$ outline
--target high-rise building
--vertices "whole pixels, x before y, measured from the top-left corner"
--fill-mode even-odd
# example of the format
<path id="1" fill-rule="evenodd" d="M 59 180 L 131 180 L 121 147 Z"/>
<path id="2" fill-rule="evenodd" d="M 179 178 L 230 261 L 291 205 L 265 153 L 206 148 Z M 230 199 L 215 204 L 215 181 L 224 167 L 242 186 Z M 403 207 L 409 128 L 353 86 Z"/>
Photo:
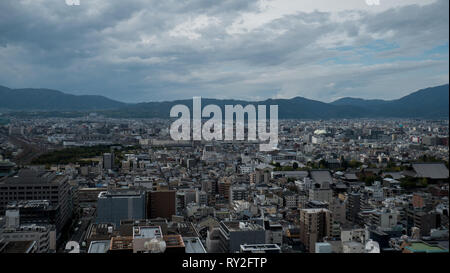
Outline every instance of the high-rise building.
<path id="1" fill-rule="evenodd" d="M 196 194 L 196 203 L 201 206 L 207 206 L 208 204 L 208 194 L 204 191 L 198 191 L 197 189 Z"/>
<path id="2" fill-rule="evenodd" d="M 172 190 L 166 190 L 162 191 L 151 191 L 147 193 L 147 219 L 157 218 L 162 217 L 160 218 L 171 219 L 172 215 L 176 215 L 176 191 Z"/>
<path id="3" fill-rule="evenodd" d="M 103 156 L 103 168 L 107 170 L 113 169 L 114 167 L 114 152 L 110 152 L 112 153 L 104 153 Z"/>
<path id="4" fill-rule="evenodd" d="M 225 253 L 234 253 L 240 251 L 240 246 L 246 244 L 265 244 L 265 232 L 264 227 L 260 224 L 253 221 L 221 221 L 219 227 L 220 232 L 219 235 L 219 251 Z"/>
<path id="5" fill-rule="evenodd" d="M 14 176 L 3 178 L 0 182 L 0 214 L 4 214 L 8 204 L 17 201 L 48 200 L 47 213 L 52 214 L 51 210 L 55 209 L 55 223 L 57 234 L 64 227 L 72 215 L 72 196 L 68 176 L 59 174 L 55 172 L 45 171 L 37 171 L 29 169 L 22 169 Z M 38 210 L 43 208 L 31 203 L 22 208 L 25 215 L 34 210 Z"/>
<path id="6" fill-rule="evenodd" d="M 219 180 L 218 187 L 218 191 L 219 195 L 227 201 L 229 201 L 229 197 L 230 189 L 232 183 L 230 179 L 225 179 L 220 181 Z"/>
<path id="7" fill-rule="evenodd" d="M 146 215 L 146 197 L 145 193 L 138 190 L 112 190 L 100 193 L 98 198 L 97 207 L 97 216 L 96 223 L 112 223 L 119 227 L 121 220 L 134 220 L 145 219 Z"/>
<path id="8" fill-rule="evenodd" d="M 348 196 L 347 203 L 346 216 L 347 220 L 355 224 L 358 220 L 358 214 L 361 210 L 361 194 L 359 193 L 350 193 Z"/>
<path id="9" fill-rule="evenodd" d="M 315 248 L 316 242 L 322 242 L 325 237 L 329 237 L 331 234 L 331 212 L 327 209 L 320 208 L 322 209 L 304 209 L 300 210 L 300 240 L 303 244 L 308 252 L 315 253 Z"/>
<path id="10" fill-rule="evenodd" d="M 245 185 L 234 185 L 229 188 L 230 193 L 229 194 L 229 201 L 231 205 L 234 202 L 232 201 L 242 200 L 247 201 L 248 199 L 249 190 L 248 189 Z"/>
<path id="11" fill-rule="evenodd" d="M 35 246 L 35 253 L 45 253 L 56 250 L 56 232 L 53 225 L 45 224 L 38 225 L 36 224 L 28 224 L 20 223 L 20 213 L 18 209 L 8 209 L 6 212 L 6 225 L 0 229 L 0 238 L 6 242 L 19 242 L 34 241 L 36 245 Z"/>
<path id="12" fill-rule="evenodd" d="M 332 213 L 332 218 L 333 222 L 339 223 L 341 224 L 345 223 L 346 219 L 346 202 L 338 198 L 334 198 L 332 202 L 331 203 L 329 208 Z"/>
<path id="13" fill-rule="evenodd" d="M 14 201 L 8 204 L 7 211 L 12 210 L 18 210 L 20 217 L 19 219 L 21 224 L 29 224 L 48 225 L 52 225 L 56 227 L 57 224 L 60 225 L 60 222 L 57 223 L 57 217 L 58 213 L 56 207 L 52 206 L 48 200 L 23 200 L 19 201 Z M 61 230 L 63 226 L 58 226 L 56 230 Z"/>

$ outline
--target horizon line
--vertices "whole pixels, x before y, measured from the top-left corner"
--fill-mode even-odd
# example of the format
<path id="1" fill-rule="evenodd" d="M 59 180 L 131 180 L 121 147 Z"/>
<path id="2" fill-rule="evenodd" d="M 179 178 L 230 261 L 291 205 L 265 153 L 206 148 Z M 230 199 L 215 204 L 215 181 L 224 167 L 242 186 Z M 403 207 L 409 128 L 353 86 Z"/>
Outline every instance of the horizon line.
<path id="1" fill-rule="evenodd" d="M 131 105 L 150 103 L 158 103 L 173 102 L 178 101 L 191 100 L 195 97 L 200 97 L 207 100 L 227 100 L 249 102 L 263 102 L 269 100 L 290 100 L 298 98 L 329 104 L 338 101 L 342 99 L 358 99 L 367 101 L 371 101 L 375 100 L 388 102 L 398 100 L 402 98 L 410 95 L 417 92 L 431 88 L 434 88 L 443 86 L 450 85 L 450 82 L 442 84 L 423 88 L 415 90 L 408 94 L 398 98 L 394 99 L 371 98 L 349 97 L 341 97 L 329 102 L 325 102 L 320 100 L 315 99 L 311 99 L 303 96 L 297 96 L 289 98 L 268 98 L 261 100 L 254 100 L 227 98 L 214 98 L 199 96 L 192 96 L 192 98 L 185 98 L 169 100 L 152 101 L 130 102 L 126 102 L 119 100 L 111 98 L 105 95 L 95 94 L 81 94 L 65 93 L 68 91 L 64 91 L 42 87 L 34 87 L 12 88 L 0 84 L 0 86 L 12 90 L 18 90 L 31 89 L 42 90 L 55 91 L 60 92 L 66 95 L 81 96 L 96 96 L 103 97 L 110 100 L 120 103 Z"/>

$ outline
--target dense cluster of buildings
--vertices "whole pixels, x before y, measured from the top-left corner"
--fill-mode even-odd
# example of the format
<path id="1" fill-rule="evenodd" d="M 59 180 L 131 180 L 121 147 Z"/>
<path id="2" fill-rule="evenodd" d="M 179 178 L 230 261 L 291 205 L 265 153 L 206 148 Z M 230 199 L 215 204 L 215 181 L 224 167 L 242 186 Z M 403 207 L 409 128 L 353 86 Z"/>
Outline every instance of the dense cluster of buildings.
<path id="1" fill-rule="evenodd" d="M 0 171 L 0 252 L 76 252 L 99 253 L 127 252 L 134 253 L 178 252 L 187 253 L 272 253 L 303 252 L 326 253 L 423 252 L 448 252 L 448 189 L 449 185 L 448 154 L 448 121 L 394 120 L 350 120 L 318 121 L 280 120 L 278 149 L 271 152 L 260 152 L 258 144 L 244 141 L 172 141 L 169 135 L 170 120 L 120 120 L 91 115 L 86 118 L 14 120 L 2 129 Z M 108 145 L 109 151 L 63 164 L 57 163 L 16 165 L 13 158 L 20 157 L 22 147 L 9 139 L 19 138 L 50 152 L 54 149 Z"/>

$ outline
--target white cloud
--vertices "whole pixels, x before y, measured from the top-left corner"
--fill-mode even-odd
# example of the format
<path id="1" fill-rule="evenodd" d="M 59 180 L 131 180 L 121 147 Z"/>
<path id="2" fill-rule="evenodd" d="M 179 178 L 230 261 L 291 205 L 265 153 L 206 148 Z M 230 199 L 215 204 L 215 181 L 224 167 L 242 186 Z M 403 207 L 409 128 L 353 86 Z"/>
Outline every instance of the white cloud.
<path id="1" fill-rule="evenodd" d="M 220 24 L 220 20 L 215 17 L 211 17 L 204 15 L 200 15 L 193 19 L 190 18 L 185 22 L 178 25 L 172 30 L 169 33 L 170 36 L 175 37 L 184 37 L 193 40 L 199 39 L 202 36 L 200 32 L 201 31 L 209 27 L 209 26 L 216 25 Z"/>

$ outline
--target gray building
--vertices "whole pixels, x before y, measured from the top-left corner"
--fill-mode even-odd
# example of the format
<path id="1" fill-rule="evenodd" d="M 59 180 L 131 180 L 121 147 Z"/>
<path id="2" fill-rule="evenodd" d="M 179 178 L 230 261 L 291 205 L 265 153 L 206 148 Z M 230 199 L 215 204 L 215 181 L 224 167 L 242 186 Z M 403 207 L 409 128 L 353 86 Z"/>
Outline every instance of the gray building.
<path id="1" fill-rule="evenodd" d="M 220 251 L 224 253 L 233 253 L 241 251 L 241 245 L 248 244 L 265 244 L 265 231 L 263 226 L 259 224 L 254 221 L 222 221 L 219 226 L 219 230 L 220 232 L 219 236 L 220 240 L 219 247 Z"/>
<path id="2" fill-rule="evenodd" d="M 229 190 L 230 191 L 229 196 L 229 201 L 231 205 L 234 202 L 232 201 L 242 200 L 246 201 L 248 200 L 249 192 L 248 188 L 244 185 L 243 184 L 241 185 L 237 184 L 239 185 L 232 185 Z"/>
<path id="3" fill-rule="evenodd" d="M 361 210 L 361 194 L 359 193 L 350 193 L 347 200 L 346 215 L 347 220 L 355 224 L 358 220 L 358 214 Z"/>
<path id="4" fill-rule="evenodd" d="M 72 200 L 68 176 L 59 174 L 55 172 L 45 171 L 39 171 L 28 169 L 22 169 L 14 176 L 6 177 L 0 180 L 0 215 L 4 214 L 8 205 L 17 201 L 47 200 L 54 211 L 55 222 L 51 224 L 55 224 L 58 233 L 72 216 Z"/>
<path id="5" fill-rule="evenodd" d="M 97 206 L 97 214 L 96 223 L 114 223 L 118 228 L 120 225 L 120 220 L 137 220 L 146 218 L 146 196 L 144 191 L 128 190 L 111 190 L 106 192 L 102 192 L 99 194 Z"/>
<path id="6" fill-rule="evenodd" d="M 103 165 L 104 169 L 109 170 L 114 168 L 114 152 L 110 152 L 112 153 L 104 153 L 103 156 Z"/>

